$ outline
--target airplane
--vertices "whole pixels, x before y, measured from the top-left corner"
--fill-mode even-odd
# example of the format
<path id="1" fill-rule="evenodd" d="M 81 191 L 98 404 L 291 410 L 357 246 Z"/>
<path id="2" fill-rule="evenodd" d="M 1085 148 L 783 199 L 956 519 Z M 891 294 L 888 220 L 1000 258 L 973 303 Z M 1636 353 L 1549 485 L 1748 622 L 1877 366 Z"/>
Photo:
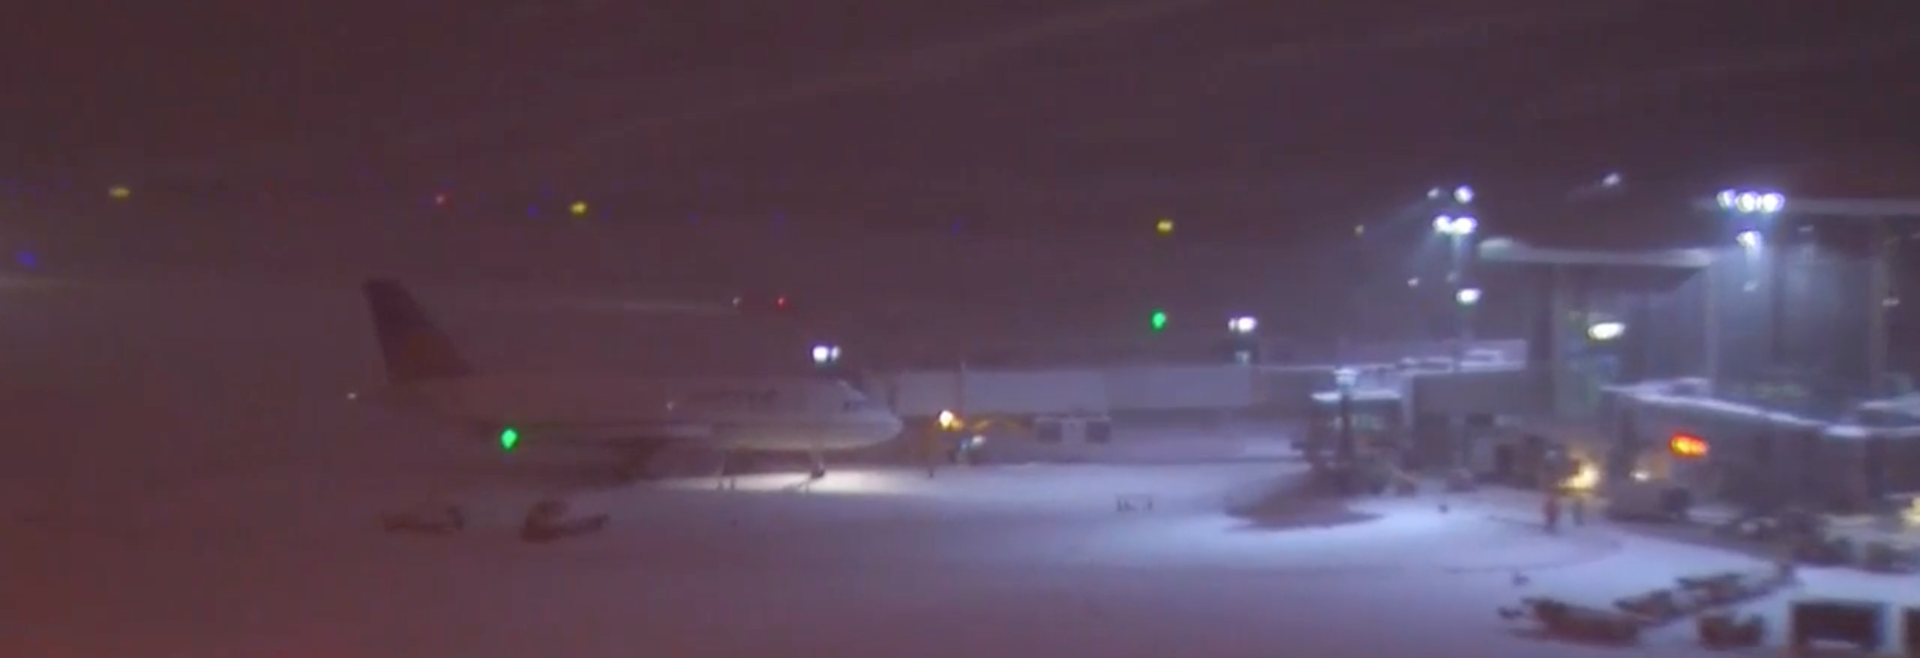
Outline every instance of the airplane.
<path id="1" fill-rule="evenodd" d="M 377 406 L 437 421 L 508 451 L 540 445 L 604 448 L 624 454 L 623 473 L 634 479 L 645 477 L 647 463 L 667 446 L 695 446 L 719 451 L 723 461 L 735 451 L 807 452 L 813 461 L 809 480 L 825 477 L 827 452 L 862 448 L 894 439 L 904 424 L 886 405 L 873 401 L 843 380 L 821 377 L 714 378 L 569 377 L 522 376 L 476 370 L 426 314 L 408 290 L 395 280 L 374 278 L 363 284 L 385 365 L 387 385 L 356 396 Z"/>

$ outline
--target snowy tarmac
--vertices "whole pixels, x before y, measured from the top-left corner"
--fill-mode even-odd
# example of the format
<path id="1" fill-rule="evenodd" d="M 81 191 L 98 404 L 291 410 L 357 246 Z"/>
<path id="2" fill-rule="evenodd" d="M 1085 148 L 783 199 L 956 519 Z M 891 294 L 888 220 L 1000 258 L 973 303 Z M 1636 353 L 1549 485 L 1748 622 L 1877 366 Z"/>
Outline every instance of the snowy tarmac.
<path id="1" fill-rule="evenodd" d="M 113 511 L 69 509 L 24 515 L 7 532 L 13 556 L 1 563 L 0 656 L 329 656 L 766 656 L 770 655 L 1035 656 L 1572 656 L 1622 652 L 1518 637 L 1493 611 L 1523 595 L 1545 594 L 1596 603 L 1670 583 L 1675 575 L 1754 565 L 1749 558 L 1592 527 L 1550 536 L 1507 509 L 1459 498 L 1443 514 L 1435 498 L 1369 500 L 1350 506 L 1273 499 L 1269 494 L 1296 466 L 1271 462 L 1194 466 L 1002 466 L 940 471 L 843 469 L 801 492 L 799 475 L 748 475 L 723 492 L 708 478 L 599 489 L 572 497 L 577 510 L 612 513 L 614 523 L 604 533 L 536 547 L 514 537 L 519 516 L 539 492 L 368 476 L 362 463 L 347 488 L 346 465 L 321 462 L 244 469 L 125 501 Z M 378 515 L 428 499 L 431 492 L 461 503 L 475 516 L 472 527 L 457 536 L 407 536 L 380 532 Z M 1701 655 L 1684 623 L 1654 633 L 1633 655 Z M 1855 591 L 1872 575 L 1810 572 L 1808 589 Z"/>

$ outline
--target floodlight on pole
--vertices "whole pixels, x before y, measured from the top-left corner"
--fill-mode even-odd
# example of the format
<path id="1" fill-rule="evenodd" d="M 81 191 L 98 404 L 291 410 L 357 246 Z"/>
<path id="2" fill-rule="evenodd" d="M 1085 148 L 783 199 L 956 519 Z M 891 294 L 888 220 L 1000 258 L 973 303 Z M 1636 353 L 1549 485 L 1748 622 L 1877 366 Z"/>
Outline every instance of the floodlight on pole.
<path id="1" fill-rule="evenodd" d="M 841 355 L 841 351 L 839 347 L 834 345 L 820 344 L 813 347 L 811 351 L 811 356 L 814 363 L 821 366 L 829 365 L 838 361 Z"/>
<path id="2" fill-rule="evenodd" d="M 1470 186 L 1462 185 L 1455 188 L 1453 192 L 1453 197 L 1456 202 L 1462 204 L 1467 204 L 1472 202 L 1476 195 L 1474 190 Z"/>
<path id="3" fill-rule="evenodd" d="M 1784 195 L 1778 192 L 1727 189 L 1716 194 L 1716 202 L 1722 209 L 1744 214 L 1773 214 L 1781 212 L 1785 208 L 1786 200 Z"/>
<path id="4" fill-rule="evenodd" d="M 1231 319 L 1228 324 L 1230 331 L 1235 334 L 1244 335 L 1253 333 L 1258 328 L 1258 319 L 1252 316 L 1239 316 Z"/>
<path id="5" fill-rule="evenodd" d="M 1784 279 L 1788 256 L 1782 250 L 1781 230 L 1783 226 L 1776 216 L 1784 210 L 1788 199 L 1777 191 L 1725 189 L 1716 194 L 1716 203 L 1723 211 L 1748 217 L 1747 221 L 1759 225 L 1758 229 L 1743 230 L 1736 235 L 1736 241 L 1745 252 L 1751 271 L 1764 272 L 1770 279 L 1770 298 L 1767 302 L 1768 314 L 1767 327 L 1770 357 L 1777 364 L 1785 362 L 1787 349 L 1784 337 L 1786 305 Z M 1750 278 L 1745 285 L 1747 291 L 1758 289 L 1760 281 Z"/>
<path id="6" fill-rule="evenodd" d="M 1462 306 L 1474 306 L 1481 300 L 1482 294 L 1481 290 L 1477 288 L 1463 288 L 1456 292 L 1456 302 Z"/>
<path id="7" fill-rule="evenodd" d="M 1457 238 L 1469 236 L 1477 232 L 1477 219 L 1470 216 L 1461 216 L 1441 215 L 1434 218 L 1433 227 L 1437 233 Z"/>

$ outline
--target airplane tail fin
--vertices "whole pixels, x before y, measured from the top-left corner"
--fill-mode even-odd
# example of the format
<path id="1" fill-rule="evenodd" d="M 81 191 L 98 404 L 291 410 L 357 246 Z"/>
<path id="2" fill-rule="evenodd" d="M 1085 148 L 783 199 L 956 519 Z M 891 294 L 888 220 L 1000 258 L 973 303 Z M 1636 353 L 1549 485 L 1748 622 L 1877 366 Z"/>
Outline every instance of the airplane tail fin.
<path id="1" fill-rule="evenodd" d="M 444 333 L 432 323 L 410 293 L 396 281 L 388 279 L 370 279 L 363 284 L 362 289 L 369 305 L 382 351 L 389 382 L 395 384 L 426 380 L 459 378 L 474 375 L 474 369 Z"/>

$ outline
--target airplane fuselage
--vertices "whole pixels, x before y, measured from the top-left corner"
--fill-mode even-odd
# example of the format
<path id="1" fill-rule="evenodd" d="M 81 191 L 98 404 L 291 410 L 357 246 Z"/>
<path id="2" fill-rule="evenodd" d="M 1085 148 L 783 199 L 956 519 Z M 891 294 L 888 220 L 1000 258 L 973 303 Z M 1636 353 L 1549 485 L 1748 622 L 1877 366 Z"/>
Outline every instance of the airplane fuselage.
<path id="1" fill-rule="evenodd" d="M 860 448 L 893 439 L 901 430 L 901 422 L 893 413 L 840 381 L 820 378 L 737 378 L 647 379 L 608 377 L 511 377 L 482 375 L 462 378 L 421 380 L 391 386 L 368 396 L 369 400 L 397 410 L 428 416 L 489 438 L 512 427 L 529 447 L 545 443 L 608 444 L 671 441 L 728 449 L 821 451 Z"/>

